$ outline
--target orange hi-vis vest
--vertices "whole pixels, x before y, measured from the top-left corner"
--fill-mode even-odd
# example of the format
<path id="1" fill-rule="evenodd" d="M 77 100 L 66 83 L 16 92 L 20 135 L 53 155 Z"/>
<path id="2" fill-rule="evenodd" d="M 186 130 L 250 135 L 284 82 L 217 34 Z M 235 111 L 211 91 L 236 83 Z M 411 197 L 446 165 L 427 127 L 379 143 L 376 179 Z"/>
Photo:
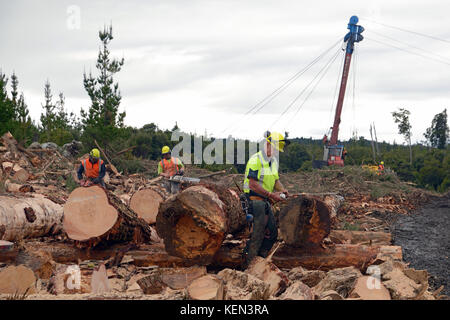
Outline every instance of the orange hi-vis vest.
<path id="1" fill-rule="evenodd" d="M 99 159 L 95 164 L 93 164 L 88 160 L 90 159 L 84 159 L 82 162 L 82 164 L 84 168 L 84 172 L 87 178 L 97 178 L 99 175 L 101 169 L 102 163 L 103 165 L 103 160 Z"/>
<path id="2" fill-rule="evenodd" d="M 170 178 L 179 172 L 178 165 L 178 159 L 173 157 L 171 157 L 171 161 L 165 160 L 167 159 L 162 159 L 160 163 L 164 173 L 169 173 Z"/>

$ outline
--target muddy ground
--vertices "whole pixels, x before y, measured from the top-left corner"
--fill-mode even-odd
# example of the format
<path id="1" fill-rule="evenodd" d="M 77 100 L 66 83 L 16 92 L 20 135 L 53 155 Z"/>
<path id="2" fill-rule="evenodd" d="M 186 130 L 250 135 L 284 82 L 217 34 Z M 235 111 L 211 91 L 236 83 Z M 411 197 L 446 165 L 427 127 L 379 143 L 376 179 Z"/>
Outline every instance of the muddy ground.
<path id="1" fill-rule="evenodd" d="M 450 192 L 445 197 L 434 200 L 409 215 L 405 215 L 399 216 L 394 225 L 393 236 L 393 243 L 402 247 L 404 261 L 409 262 L 411 267 L 417 269 L 426 269 L 430 275 L 429 283 L 435 290 L 444 284 L 444 289 L 441 294 L 450 295 L 450 200 Z"/>

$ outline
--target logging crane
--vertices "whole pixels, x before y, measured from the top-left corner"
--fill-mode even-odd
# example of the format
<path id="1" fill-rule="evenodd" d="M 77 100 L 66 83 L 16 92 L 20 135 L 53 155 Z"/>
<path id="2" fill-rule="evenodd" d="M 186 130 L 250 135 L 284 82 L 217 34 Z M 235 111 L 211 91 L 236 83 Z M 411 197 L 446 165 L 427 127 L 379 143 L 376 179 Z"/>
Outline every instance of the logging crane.
<path id="1" fill-rule="evenodd" d="M 340 86 L 333 126 L 331 128 L 332 131 L 330 140 L 326 134 L 323 139 L 324 145 L 323 165 L 333 165 L 344 166 L 344 159 L 343 155 L 344 149 L 343 145 L 338 144 L 338 139 L 339 125 L 341 121 L 341 116 L 343 104 L 349 72 L 351 60 L 354 48 L 354 44 L 363 40 L 363 36 L 361 34 L 365 29 L 357 24 L 359 20 L 357 16 L 352 16 L 348 24 L 349 31 L 344 38 L 344 42 L 347 42 L 346 48 L 346 52 Z"/>

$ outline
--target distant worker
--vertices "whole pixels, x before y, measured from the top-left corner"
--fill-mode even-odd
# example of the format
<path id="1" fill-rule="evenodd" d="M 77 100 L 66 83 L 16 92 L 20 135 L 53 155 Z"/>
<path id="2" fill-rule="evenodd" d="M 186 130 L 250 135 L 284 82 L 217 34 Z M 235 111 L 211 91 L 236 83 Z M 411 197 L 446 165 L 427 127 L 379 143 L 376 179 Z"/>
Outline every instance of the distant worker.
<path id="1" fill-rule="evenodd" d="M 248 203 L 248 212 L 253 219 L 253 229 L 249 240 L 244 251 L 245 261 L 246 267 L 257 254 L 266 258 L 277 238 L 278 234 L 276 221 L 272 211 L 270 201 L 284 201 L 289 194 L 288 191 L 284 188 L 279 179 L 278 168 L 278 161 L 275 155 L 277 151 L 284 152 L 285 140 L 282 134 L 275 132 L 266 132 L 264 144 L 264 149 L 251 156 L 247 163 L 244 179 L 244 193 Z"/>
<path id="2" fill-rule="evenodd" d="M 381 161 L 378 167 L 377 175 L 379 175 L 383 174 L 385 169 L 384 164 L 384 163 L 385 162 Z"/>
<path id="3" fill-rule="evenodd" d="M 348 153 L 345 147 L 344 146 L 342 156 L 342 160 L 346 160 L 345 159 Z"/>
<path id="4" fill-rule="evenodd" d="M 184 166 L 182 162 L 177 158 L 171 156 L 171 149 L 167 146 L 162 147 L 162 159 L 158 165 L 158 174 L 168 179 L 176 175 L 184 175 Z M 173 193 L 177 193 L 179 190 L 179 182 L 171 181 L 166 182 L 166 188 L 168 192 Z"/>
<path id="5" fill-rule="evenodd" d="M 100 151 L 94 147 L 89 154 L 89 158 L 81 161 L 81 164 L 77 172 L 79 181 L 80 181 L 80 185 L 84 186 L 88 186 L 94 184 L 98 184 L 105 188 L 105 184 L 103 180 L 106 173 L 106 168 L 104 162 L 100 157 Z M 83 179 L 83 172 L 86 177 L 86 179 Z"/>

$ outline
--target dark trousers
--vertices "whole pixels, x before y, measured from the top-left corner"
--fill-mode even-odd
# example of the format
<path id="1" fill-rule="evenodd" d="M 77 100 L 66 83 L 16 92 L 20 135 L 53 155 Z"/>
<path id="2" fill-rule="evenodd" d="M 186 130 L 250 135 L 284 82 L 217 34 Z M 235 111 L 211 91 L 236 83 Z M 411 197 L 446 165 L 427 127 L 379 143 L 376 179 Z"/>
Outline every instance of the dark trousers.
<path id="1" fill-rule="evenodd" d="M 244 252 L 247 264 L 257 255 L 264 257 L 266 258 L 273 245 L 277 241 L 278 232 L 275 218 L 272 211 L 269 201 L 253 200 L 249 202 L 249 211 L 253 216 L 253 226 L 250 238 L 246 245 Z"/>

